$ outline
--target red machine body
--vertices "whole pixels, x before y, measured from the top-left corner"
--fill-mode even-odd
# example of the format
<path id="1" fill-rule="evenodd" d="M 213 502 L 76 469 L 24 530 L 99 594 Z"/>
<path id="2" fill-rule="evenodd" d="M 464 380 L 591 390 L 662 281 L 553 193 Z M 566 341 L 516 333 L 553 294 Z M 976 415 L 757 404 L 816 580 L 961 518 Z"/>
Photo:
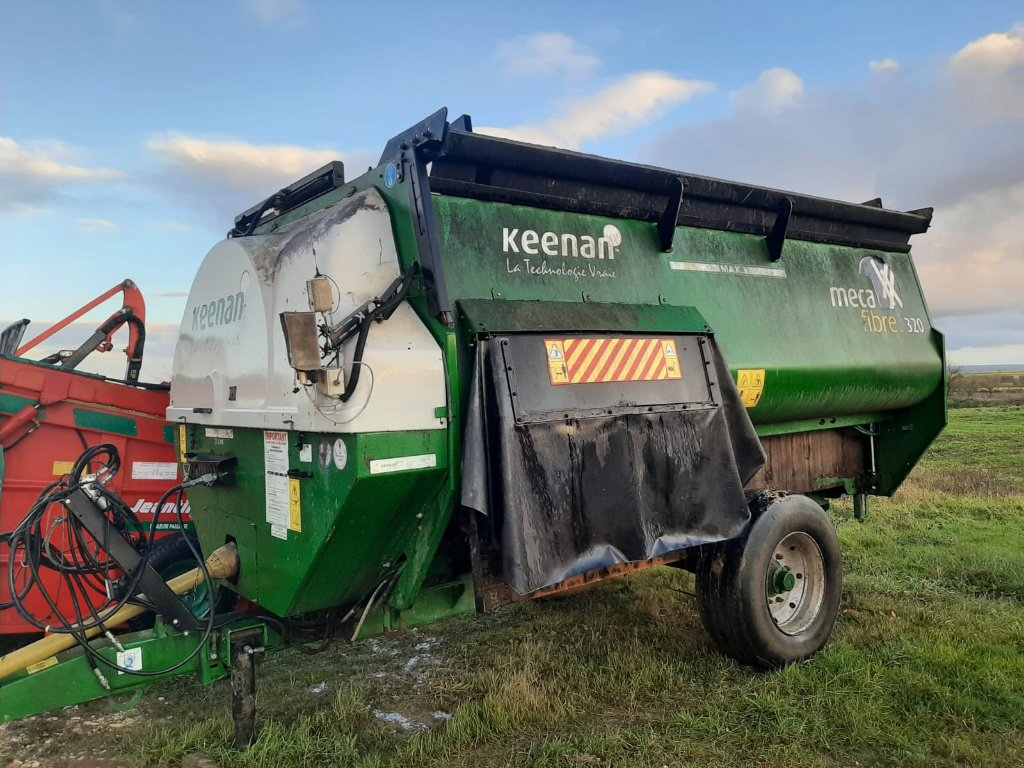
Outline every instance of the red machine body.
<path id="1" fill-rule="evenodd" d="M 20 355 L 50 334 L 49 330 L 21 348 L 9 337 L 6 351 L 0 345 L 0 533 L 11 531 L 21 522 L 44 488 L 71 470 L 72 465 L 86 447 L 107 443 L 115 445 L 122 459 L 121 470 L 109 486 L 131 506 L 147 530 L 152 523 L 156 503 L 166 491 L 179 483 L 175 429 L 164 420 L 169 398 L 167 387 L 136 385 L 144 335 L 144 312 L 141 295 L 129 280 L 85 307 L 91 308 L 127 284 L 125 307 L 106 321 L 80 349 L 34 362 Z M 89 344 L 87 352 L 111 349 L 110 336 L 116 331 L 115 318 L 131 328 L 126 382 L 62 367 L 61 363 L 74 358 Z M 39 632 L 14 609 L 0 610 L 0 635 Z M 8 578 L 9 548 L 0 543 L 0 606 L 12 599 Z M 45 617 L 50 609 L 35 590 L 25 599 L 25 607 L 37 618 Z M 176 531 L 180 527 L 172 507 L 166 506 L 158 521 L 157 530 Z M 51 544 L 58 549 L 65 545 L 56 534 Z M 58 593 L 57 609 L 71 610 L 70 606 L 62 605 Z M 18 584 L 18 566 L 15 562 L 15 579 Z M 50 515 L 60 514 L 60 510 L 51 510 Z M 187 504 L 183 507 L 187 523 Z"/>

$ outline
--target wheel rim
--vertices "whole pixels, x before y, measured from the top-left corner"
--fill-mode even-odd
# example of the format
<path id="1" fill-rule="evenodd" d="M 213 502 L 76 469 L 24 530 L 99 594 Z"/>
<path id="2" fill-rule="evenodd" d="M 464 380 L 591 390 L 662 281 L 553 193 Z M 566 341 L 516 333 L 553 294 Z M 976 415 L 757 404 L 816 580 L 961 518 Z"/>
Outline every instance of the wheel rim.
<path id="1" fill-rule="evenodd" d="M 768 609 L 777 628 L 787 635 L 796 635 L 807 630 L 820 613 L 824 603 L 825 587 L 825 566 L 820 547 L 812 536 L 803 532 L 793 532 L 784 537 L 776 546 L 767 569 L 765 584 Z"/>

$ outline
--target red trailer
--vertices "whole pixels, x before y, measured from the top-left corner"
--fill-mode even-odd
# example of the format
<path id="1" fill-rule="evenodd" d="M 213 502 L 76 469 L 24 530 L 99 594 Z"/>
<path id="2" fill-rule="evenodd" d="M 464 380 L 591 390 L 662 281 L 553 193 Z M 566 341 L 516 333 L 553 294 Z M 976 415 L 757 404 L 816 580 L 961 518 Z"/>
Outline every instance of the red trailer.
<path id="1" fill-rule="evenodd" d="M 90 445 L 113 444 L 121 455 L 121 469 L 108 486 L 133 509 L 144 530 L 152 525 L 156 504 L 167 491 L 179 483 L 175 429 L 164 420 L 169 397 L 167 385 L 138 383 L 145 337 L 145 311 L 142 295 L 131 281 L 126 280 L 25 344 L 21 342 L 29 320 L 18 321 L 0 334 L 0 609 L 0 635 L 40 632 L 11 605 L 11 581 L 19 592 L 29 580 L 29 566 L 24 562 L 10 563 L 11 553 L 2 535 L 17 528 L 44 489 L 70 472 L 75 461 Z M 124 293 L 123 307 L 108 318 L 78 349 L 62 351 L 36 361 L 24 356 L 45 340 L 118 292 Z M 124 381 L 75 370 L 91 352 L 111 350 L 113 336 L 123 325 L 128 327 L 127 367 Z M 39 589 L 31 589 L 21 599 L 23 609 L 44 622 L 53 613 Z M 74 614 L 56 573 L 42 573 L 42 586 L 57 598 L 57 608 L 66 615 Z M 59 505 L 48 512 L 44 529 L 53 532 L 48 545 L 58 552 L 67 547 L 58 518 L 64 511 Z M 180 529 L 172 500 L 165 504 L 156 531 Z M 106 598 L 96 593 L 93 604 L 99 609 Z"/>

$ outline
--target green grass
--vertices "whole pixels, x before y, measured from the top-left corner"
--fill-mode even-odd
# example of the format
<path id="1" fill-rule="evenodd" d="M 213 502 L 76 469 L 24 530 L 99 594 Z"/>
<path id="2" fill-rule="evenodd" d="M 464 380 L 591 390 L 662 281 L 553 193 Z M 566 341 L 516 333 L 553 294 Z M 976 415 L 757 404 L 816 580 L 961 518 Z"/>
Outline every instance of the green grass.
<path id="1" fill-rule="evenodd" d="M 224 766 L 545 766 L 1007 766 L 1024 764 L 1024 410 L 956 410 L 950 427 L 893 501 L 875 501 L 868 523 L 855 522 L 848 502 L 833 506 L 847 567 L 842 609 L 831 644 L 815 659 L 773 674 L 751 671 L 715 653 L 698 622 L 689 574 L 663 569 L 611 583 L 576 597 L 522 605 L 484 617 L 468 617 L 400 636 L 335 648 L 311 658 L 290 650 L 274 654 L 260 667 L 260 740 L 247 753 L 231 752 L 227 685 L 206 688 L 184 679 L 149 692 L 132 727 L 106 733 L 106 743 L 135 764 L 176 765 L 189 752 L 209 753 Z M 401 714 L 424 729 L 409 733 L 381 721 L 373 711 Z M 323 681 L 327 688 L 319 697 L 310 690 Z M 435 710 L 453 715 L 446 721 L 434 718 Z"/>

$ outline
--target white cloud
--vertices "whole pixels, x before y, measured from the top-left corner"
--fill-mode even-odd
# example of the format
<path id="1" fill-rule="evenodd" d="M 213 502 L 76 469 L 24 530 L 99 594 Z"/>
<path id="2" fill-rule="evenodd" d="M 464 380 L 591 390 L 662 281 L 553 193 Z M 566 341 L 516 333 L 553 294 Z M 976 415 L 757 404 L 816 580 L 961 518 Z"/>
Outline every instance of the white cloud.
<path id="1" fill-rule="evenodd" d="M 1019 30 L 1003 35 L 992 35 L 972 43 L 930 72 L 917 68 L 913 84 L 901 78 L 865 77 L 864 82 L 807 88 L 789 108 L 752 119 L 735 101 L 733 115 L 679 127 L 662 135 L 643 155 L 645 160 L 677 169 L 857 202 L 881 196 L 888 207 L 907 210 L 929 206 L 936 207 L 932 231 L 913 239 L 916 264 L 933 314 L 945 315 L 1019 308 L 1024 290 L 1024 115 L 1024 59 L 1018 55 Z"/>
<path id="2" fill-rule="evenodd" d="M 872 73 L 880 74 L 899 71 L 901 67 L 900 63 L 896 60 L 891 58 L 887 58 L 880 61 L 873 60 L 869 62 L 869 67 Z"/>
<path id="3" fill-rule="evenodd" d="M 505 128 L 479 128 L 479 132 L 538 144 L 577 149 L 585 143 L 627 133 L 654 120 L 672 108 L 713 90 L 713 84 L 705 81 L 681 79 L 661 72 L 643 72 L 627 76 L 589 97 L 569 104 L 562 115 L 540 124 L 529 124 Z"/>
<path id="4" fill-rule="evenodd" d="M 951 67 L 960 70 L 971 70 L 988 73 L 1004 71 L 1024 63 L 1024 27 L 1018 27 L 1007 33 L 993 33 L 970 43 L 955 54 L 951 60 Z"/>
<path id="5" fill-rule="evenodd" d="M 586 77 L 600 67 L 601 62 L 597 56 L 581 47 L 572 37 L 559 32 L 549 32 L 519 37 L 499 43 L 497 49 L 497 56 L 506 72 L 518 76 L 541 76 L 562 75 L 572 78 Z"/>
<path id="6" fill-rule="evenodd" d="M 197 208 L 218 217 L 222 225 L 225 217 L 233 216 L 332 160 L 346 159 L 346 175 L 350 177 L 360 174 L 366 168 L 368 156 L 358 153 L 345 158 L 338 151 L 327 148 L 315 149 L 292 145 L 258 145 L 235 139 L 210 139 L 178 134 L 170 134 L 150 139 L 145 147 L 161 160 L 163 166 L 161 181 L 170 185 Z"/>
<path id="7" fill-rule="evenodd" d="M 0 137 L 0 178 L 4 182 L 0 187 L 0 212 L 24 212 L 39 208 L 41 204 L 58 198 L 66 187 L 72 185 L 116 181 L 125 177 L 121 172 L 107 168 L 92 168 L 74 164 L 69 161 L 74 152 L 68 145 L 60 142 L 35 142 L 22 144 L 9 137 Z"/>
<path id="8" fill-rule="evenodd" d="M 1008 33 L 991 34 L 967 45 L 951 58 L 949 68 L 955 88 L 954 96 L 962 108 L 973 112 L 977 117 L 985 119 L 999 119 L 1003 117 L 1024 118 L 1024 27 L 1018 27 Z"/>
<path id="9" fill-rule="evenodd" d="M 113 222 L 105 219 L 81 218 L 76 221 L 75 225 L 77 230 L 84 233 L 93 234 L 107 232 L 117 229 L 117 225 Z"/>
<path id="10" fill-rule="evenodd" d="M 772 68 L 766 70 L 753 82 L 732 93 L 733 107 L 739 112 L 745 112 L 758 115 L 772 115 L 796 105 L 804 93 L 804 81 L 788 68 Z"/>
<path id="11" fill-rule="evenodd" d="M 172 169 L 204 176 L 211 175 L 218 177 L 228 184 L 243 187 L 261 185 L 270 191 L 296 179 L 339 156 L 337 151 L 326 149 L 312 149 L 291 145 L 258 145 L 236 140 L 211 140 L 177 134 L 147 141 L 146 148 L 161 157 Z"/>

